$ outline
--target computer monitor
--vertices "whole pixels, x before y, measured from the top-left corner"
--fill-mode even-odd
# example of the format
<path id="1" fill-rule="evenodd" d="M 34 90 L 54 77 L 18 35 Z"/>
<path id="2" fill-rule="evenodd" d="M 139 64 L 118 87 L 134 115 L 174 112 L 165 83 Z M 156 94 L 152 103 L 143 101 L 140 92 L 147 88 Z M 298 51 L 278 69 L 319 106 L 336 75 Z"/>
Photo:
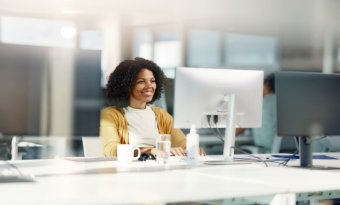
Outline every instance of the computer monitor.
<path id="1" fill-rule="evenodd" d="M 50 71 L 51 66 L 47 66 L 50 58 L 50 52 L 49 48 L 45 47 L 22 45 L 0 44 L 0 135 L 11 136 L 15 135 L 24 136 L 40 136 L 43 124 L 50 130 L 51 117 L 52 113 L 51 109 L 55 104 L 52 100 L 51 91 L 47 91 L 44 97 L 43 90 L 47 90 L 53 87 L 49 78 L 53 78 L 53 72 Z M 100 111 L 103 106 L 103 100 L 101 84 L 101 52 L 97 51 L 78 49 L 74 49 L 74 69 L 72 111 L 72 136 L 94 136 L 99 135 L 99 123 Z M 47 116 L 43 123 L 42 115 L 43 109 Z M 64 133 L 65 130 L 55 130 L 53 131 Z M 64 126 L 58 126 L 57 129 L 65 129 Z M 57 86 L 62 85 L 64 81 L 60 81 Z M 46 106 L 42 103 L 44 98 L 46 102 Z M 44 78 L 46 81 L 44 86 Z M 49 135 L 49 130 L 46 135 Z M 62 89 L 68 89 L 67 87 Z"/>
<path id="2" fill-rule="evenodd" d="M 41 114 L 42 82 L 42 78 L 46 61 L 44 57 L 46 52 L 46 48 L 34 46 L 27 46 L 7 44 L 0 44 L 0 134 L 7 135 L 38 135 L 40 132 Z"/>
<path id="3" fill-rule="evenodd" d="M 263 83 L 263 71 L 257 70 L 224 69 L 210 68 L 197 68 L 181 67 L 176 68 L 175 77 L 174 114 L 174 127 L 179 128 L 189 128 L 193 124 L 198 128 L 209 128 L 217 120 L 216 127 L 222 128 L 226 128 L 224 143 L 223 155 L 226 161 L 233 161 L 235 138 L 235 127 L 254 128 L 261 127 L 262 119 Z"/>
<path id="4" fill-rule="evenodd" d="M 299 136 L 300 166 L 303 167 L 312 167 L 312 162 L 311 137 L 315 136 L 340 135 L 340 128 L 339 124 L 340 120 L 340 74 L 329 74 L 302 72 L 280 72 L 276 74 L 277 113 L 277 128 L 279 136 Z"/>

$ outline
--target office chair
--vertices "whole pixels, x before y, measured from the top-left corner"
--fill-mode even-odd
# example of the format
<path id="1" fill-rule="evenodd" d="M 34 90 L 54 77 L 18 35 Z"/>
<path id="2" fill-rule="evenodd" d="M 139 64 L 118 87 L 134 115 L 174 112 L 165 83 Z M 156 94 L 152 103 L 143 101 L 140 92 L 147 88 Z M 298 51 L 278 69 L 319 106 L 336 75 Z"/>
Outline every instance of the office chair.
<path id="1" fill-rule="evenodd" d="M 103 146 L 100 137 L 92 136 L 94 137 L 84 137 L 83 135 L 82 139 L 84 154 L 85 157 L 104 157 L 103 148 Z"/>
<path id="2" fill-rule="evenodd" d="M 252 154 L 259 154 L 263 153 L 263 148 L 255 145 L 244 145 L 240 146 L 241 149 Z M 275 136 L 273 142 L 273 143 L 270 154 L 271 153 L 280 153 L 281 147 L 282 137 L 280 136 Z"/>

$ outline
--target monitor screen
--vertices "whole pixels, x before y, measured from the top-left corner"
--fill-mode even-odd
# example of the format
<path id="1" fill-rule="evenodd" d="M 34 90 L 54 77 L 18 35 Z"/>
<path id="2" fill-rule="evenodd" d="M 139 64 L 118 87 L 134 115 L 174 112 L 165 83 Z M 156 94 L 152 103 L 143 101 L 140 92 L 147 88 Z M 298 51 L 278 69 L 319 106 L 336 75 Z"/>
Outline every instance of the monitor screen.
<path id="1" fill-rule="evenodd" d="M 278 136 L 311 136 L 334 135 L 340 135 L 340 128 L 339 124 L 340 120 L 340 111 L 339 107 L 340 103 L 340 74 L 328 74 L 301 72 L 279 72 L 276 76 L 277 108 Z"/>
<path id="2" fill-rule="evenodd" d="M 252 128 L 261 127 L 262 121 L 263 82 L 263 71 L 253 70 L 214 69 L 212 68 L 195 68 L 181 67 L 176 69 L 175 78 L 174 116 L 174 127 L 181 128 L 188 128 L 194 125 L 199 128 L 226 128 L 224 139 L 223 152 L 223 161 L 234 161 L 235 135 L 236 127 Z"/>
<path id="3" fill-rule="evenodd" d="M 42 127 L 47 127 L 46 135 L 50 135 L 52 121 L 51 117 L 53 113 L 52 108 L 64 106 L 52 101 L 55 90 L 48 90 L 54 87 L 59 87 L 58 92 L 62 93 L 66 89 L 71 89 L 66 86 L 62 87 L 63 83 L 62 79 L 69 76 L 59 76 L 52 71 L 50 56 L 52 51 L 47 47 L 5 44 L 0 44 L 0 135 L 11 136 L 15 135 L 28 136 L 42 136 Z M 101 84 L 101 51 L 74 49 L 74 75 L 72 89 L 73 98 L 71 103 L 73 120 L 71 120 L 72 136 L 95 136 L 99 135 L 99 121 L 100 111 L 103 106 L 103 100 Z M 65 133 L 68 128 L 60 125 L 61 124 L 55 121 L 54 133 Z"/>
<path id="4" fill-rule="evenodd" d="M 6 44 L 0 44 L 0 134 L 9 135 L 38 135 L 40 132 L 41 114 L 42 82 L 42 78 L 44 71 L 44 67 L 47 63 L 45 57 L 46 49 L 42 47 L 32 46 L 26 46 Z"/>
<path id="5" fill-rule="evenodd" d="M 235 114 L 238 127 L 253 128 L 261 127 L 262 119 L 263 84 L 263 71 L 255 70 L 243 70 L 207 68 L 196 68 L 180 67 L 176 69 L 175 78 L 174 114 L 174 126 L 178 128 L 190 128 L 191 124 L 195 124 L 197 128 L 206 128 L 210 127 L 207 121 L 206 115 L 219 115 L 217 127 L 225 128 L 227 124 L 226 120 L 227 104 L 225 97 L 231 94 L 235 94 Z"/>
<path id="6" fill-rule="evenodd" d="M 73 122 L 73 136 L 99 136 L 99 131 L 100 111 L 103 107 L 103 101 L 104 97 L 103 94 L 103 90 L 101 87 L 101 52 L 99 51 L 88 50 L 78 49 L 75 53 L 75 65 L 74 88 Z"/>
<path id="7" fill-rule="evenodd" d="M 340 111 L 339 107 L 340 101 L 340 75 L 336 74 L 308 73 L 309 72 L 280 72 L 276 74 L 277 113 L 277 127 L 279 136 L 299 136 L 299 144 L 300 166 L 303 167 L 314 167 L 312 164 L 312 152 L 311 145 L 313 136 L 340 135 L 340 129 L 339 123 L 340 119 Z"/>

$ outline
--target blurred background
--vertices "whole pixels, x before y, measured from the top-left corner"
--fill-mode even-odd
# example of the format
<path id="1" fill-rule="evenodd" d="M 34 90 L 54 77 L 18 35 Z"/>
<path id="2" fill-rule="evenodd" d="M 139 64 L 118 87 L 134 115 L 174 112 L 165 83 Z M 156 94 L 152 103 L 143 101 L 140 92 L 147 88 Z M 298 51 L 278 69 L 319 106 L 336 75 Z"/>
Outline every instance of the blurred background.
<path id="1" fill-rule="evenodd" d="M 13 136 L 16 136 L 16 144 L 23 154 L 19 158 L 35 158 L 43 151 L 45 157 L 72 156 L 82 156 L 81 136 L 98 136 L 99 112 L 105 104 L 103 93 L 107 78 L 120 61 L 138 56 L 152 60 L 162 67 L 169 78 L 174 79 L 174 69 L 178 66 L 224 68 L 257 69 L 263 70 L 267 74 L 281 70 L 307 71 L 329 73 L 340 72 L 339 36 L 340 27 L 337 21 L 340 14 L 340 2 L 336 0 L 287 0 L 283 1 L 269 0 L 185 0 L 156 0 L 32 0 L 0 0 L 0 131 L 1 135 L 0 150 L 1 159 L 8 159 L 12 157 L 11 148 Z M 171 83 L 167 95 L 158 103 L 172 113 L 172 90 Z M 41 142 L 46 140 L 51 141 L 43 146 L 47 147 L 60 144 L 51 140 L 59 140 L 67 149 L 57 153 L 51 148 L 42 150 Z M 29 153 L 28 148 L 35 151 Z"/>

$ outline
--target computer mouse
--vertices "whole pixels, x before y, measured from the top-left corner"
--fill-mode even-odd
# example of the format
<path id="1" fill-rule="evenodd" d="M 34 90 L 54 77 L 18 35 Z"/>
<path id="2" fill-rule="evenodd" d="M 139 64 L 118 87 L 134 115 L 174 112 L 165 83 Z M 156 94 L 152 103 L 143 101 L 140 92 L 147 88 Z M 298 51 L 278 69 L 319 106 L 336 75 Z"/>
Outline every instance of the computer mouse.
<path id="1" fill-rule="evenodd" d="M 144 154 L 146 153 L 142 154 L 141 155 L 138 159 L 140 161 L 155 160 L 156 159 L 154 155 L 150 154 Z"/>

